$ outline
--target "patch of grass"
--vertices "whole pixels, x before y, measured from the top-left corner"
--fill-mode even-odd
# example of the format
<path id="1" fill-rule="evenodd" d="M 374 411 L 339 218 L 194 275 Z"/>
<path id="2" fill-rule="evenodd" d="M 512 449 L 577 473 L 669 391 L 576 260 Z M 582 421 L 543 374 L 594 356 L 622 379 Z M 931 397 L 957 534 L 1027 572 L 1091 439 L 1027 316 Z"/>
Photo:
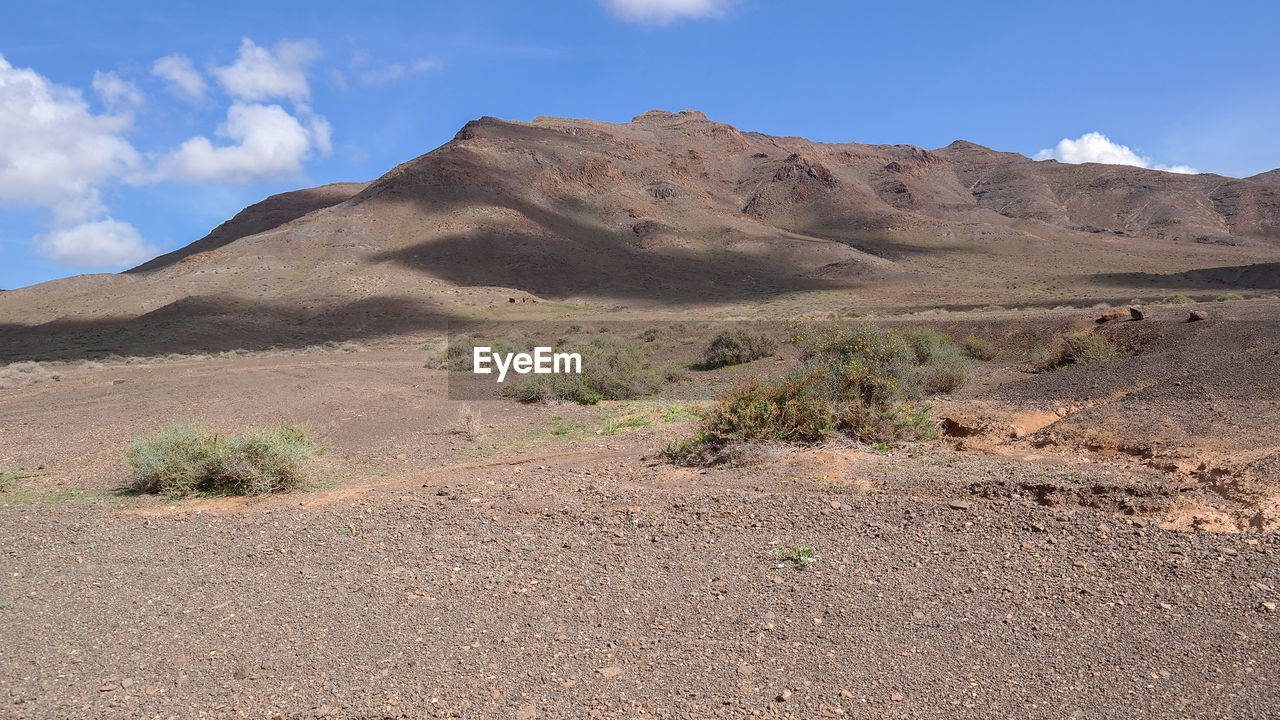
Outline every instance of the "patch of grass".
<path id="1" fill-rule="evenodd" d="M 529 375 L 516 379 L 502 389 L 503 395 L 525 402 L 568 401 L 590 405 L 606 400 L 628 400 L 655 394 L 667 383 L 680 381 L 682 374 L 678 367 L 653 364 L 648 350 L 642 344 L 628 341 L 612 335 L 596 335 L 579 342 L 562 342 L 557 347 L 557 352 L 578 353 L 582 357 L 581 373 Z"/>
<path id="2" fill-rule="evenodd" d="M 34 477 L 40 477 L 49 475 L 51 471 L 45 470 L 28 471 L 24 470 L 8 470 L 0 467 L 0 492 L 7 492 L 11 490 L 18 480 Z"/>
<path id="3" fill-rule="evenodd" d="M 781 560 L 779 567 L 790 567 L 798 569 L 803 569 L 816 562 L 818 558 L 814 550 L 811 546 L 804 545 L 793 548 L 775 550 L 775 556 Z"/>
<path id="4" fill-rule="evenodd" d="M 558 428 L 552 430 L 551 434 L 555 436 L 562 436 L 567 435 L 576 430 L 581 430 L 586 428 L 586 425 L 581 423 L 576 423 L 571 425 Z"/>
<path id="5" fill-rule="evenodd" d="M 1185 304 L 1191 304 L 1195 302 L 1195 300 L 1186 294 L 1174 294 L 1163 299 L 1160 303 L 1165 304 L 1178 305 Z"/>
<path id="6" fill-rule="evenodd" d="M 982 361 L 989 361 L 994 359 L 997 353 L 990 343 L 984 339 L 973 336 L 968 336 L 959 343 L 961 353 L 965 356 L 972 359 Z"/>
<path id="7" fill-rule="evenodd" d="M 205 493 L 243 495 L 258 495 L 297 487 L 305 483 L 304 468 L 320 451 L 306 428 L 298 426 L 278 426 L 273 428 L 249 430 L 229 435 L 220 435 L 197 423 L 179 423 L 155 433 L 133 439 L 125 455 L 133 470 L 133 486 L 136 491 L 181 496 Z"/>
<path id="8" fill-rule="evenodd" d="M 1238 293 L 1224 293 L 1215 297 L 1215 302 L 1226 302 L 1243 300 L 1244 299 L 1242 295 Z"/>
<path id="9" fill-rule="evenodd" d="M 676 422 L 689 414 L 685 408 L 677 406 L 666 409 L 663 413 L 661 420 L 664 423 Z"/>
<path id="10" fill-rule="evenodd" d="M 771 356 L 777 348 L 776 340 L 764 334 L 752 332 L 742 328 L 733 328 L 721 332 L 714 337 L 704 350 L 699 369 L 709 370 L 748 362 L 758 359 Z"/>
<path id="11" fill-rule="evenodd" d="M 0 368 L 0 389 L 7 389 L 21 387 L 31 384 L 48 381 L 59 381 L 63 378 L 60 372 L 52 371 L 47 367 L 53 363 L 43 363 L 31 361 L 24 361 L 9 364 Z"/>
<path id="12" fill-rule="evenodd" d="M 612 422 L 605 425 L 598 433 L 602 435 L 614 435 L 620 430 L 626 428 L 643 427 L 653 425 L 652 421 L 642 416 L 637 416 L 616 422 Z"/>
<path id="13" fill-rule="evenodd" d="M 1124 354 L 1109 341 L 1107 337 L 1098 333 L 1064 335 L 1057 337 L 1049 347 L 1037 353 L 1034 359 L 1035 367 L 1041 371 L 1048 371 L 1076 365 L 1096 363 L 1120 357 Z"/>
<path id="14" fill-rule="evenodd" d="M 662 328 L 652 327 L 646 329 L 641 333 L 640 338 L 643 342 L 649 343 L 654 342 L 662 335 L 663 331 Z"/>

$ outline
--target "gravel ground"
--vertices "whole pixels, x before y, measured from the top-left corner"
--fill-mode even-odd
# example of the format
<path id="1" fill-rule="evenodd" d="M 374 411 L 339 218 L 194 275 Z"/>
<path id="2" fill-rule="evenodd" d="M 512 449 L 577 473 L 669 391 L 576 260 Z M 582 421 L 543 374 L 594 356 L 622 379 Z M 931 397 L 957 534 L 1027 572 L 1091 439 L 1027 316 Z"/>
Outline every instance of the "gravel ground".
<path id="1" fill-rule="evenodd" d="M 1039 471 L 1017 461 L 970 455 L 948 465 L 932 455 L 889 458 L 850 450 L 867 476 L 893 479 L 870 492 L 805 482 L 766 470 L 683 471 L 654 465 L 629 452 L 427 474 L 357 492 L 348 489 L 251 501 L 200 501 L 131 509 L 77 502 L 0 508 L 4 576 L 0 580 L 0 715 L 17 718 L 382 717 L 573 718 L 584 717 L 1267 718 L 1280 706 L 1280 614 L 1270 610 L 1280 598 L 1280 542 L 1274 534 L 1183 533 L 1089 509 L 966 492 L 1010 468 Z M 812 546 L 819 559 L 803 569 L 779 566 L 779 549 Z"/>

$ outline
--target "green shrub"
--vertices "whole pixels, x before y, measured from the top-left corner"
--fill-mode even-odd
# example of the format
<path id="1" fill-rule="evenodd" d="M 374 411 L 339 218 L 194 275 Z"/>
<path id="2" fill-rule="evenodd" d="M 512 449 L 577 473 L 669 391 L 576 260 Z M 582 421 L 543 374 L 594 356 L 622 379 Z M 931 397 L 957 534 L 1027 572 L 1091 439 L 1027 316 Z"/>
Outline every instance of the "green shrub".
<path id="1" fill-rule="evenodd" d="M 939 394 L 950 393 L 962 386 L 967 379 L 970 371 L 971 365 L 970 361 L 961 355 L 958 349 L 953 346 L 949 351 L 932 355 L 927 363 L 923 364 L 919 369 L 921 384 L 925 392 L 929 394 Z"/>
<path id="2" fill-rule="evenodd" d="M 703 357 L 700 367 L 707 370 L 745 363 L 772 355 L 776 349 L 777 345 L 774 339 L 764 334 L 750 332 L 742 328 L 735 328 L 721 332 L 713 338 L 703 352 Z"/>
<path id="3" fill-rule="evenodd" d="M 835 325 L 823 327 L 795 324 L 790 327 L 791 341 L 801 348 L 801 362 L 775 383 L 747 382 L 718 397 L 703 418 L 693 439 L 671 443 L 662 452 L 671 463 L 686 464 L 711 461 L 728 445 L 746 442 L 772 442 L 817 443 L 839 434 L 868 442 L 931 438 L 937 435 L 927 406 L 915 406 L 912 401 L 921 394 L 922 385 L 913 350 L 890 333 L 867 325 L 850 331 Z M 962 358 L 940 354 L 938 362 L 950 362 L 946 357 Z"/>
<path id="4" fill-rule="evenodd" d="M 954 341 L 948 334 L 932 328 L 912 328 L 900 332 L 897 337 L 911 349 L 918 364 L 926 364 L 934 355 L 949 353 L 956 351 L 956 345 Z"/>
<path id="5" fill-rule="evenodd" d="M 1243 296 L 1238 293 L 1225 293 L 1217 296 L 1215 299 L 1216 302 L 1226 302 L 1243 300 Z"/>
<path id="6" fill-rule="evenodd" d="M 683 375 L 677 367 L 654 365 L 648 351 L 642 344 L 631 342 L 610 334 L 591 336 L 580 342 L 560 342 L 556 352 L 579 353 L 582 360 L 580 374 L 529 374 L 511 382 L 502 389 L 502 395 L 527 403 L 561 400 L 594 405 L 602 400 L 627 400 L 655 394 L 660 391 L 665 383 L 679 381 Z"/>
<path id="7" fill-rule="evenodd" d="M 201 493 L 258 495 L 297 487 L 304 482 L 303 468 L 319 451 L 306 428 L 297 426 L 283 426 L 267 429 L 250 430 L 230 435 L 218 435 L 199 423 L 181 423 L 131 441 L 126 457 L 133 469 L 133 486 L 138 491 L 180 496 Z"/>
<path id="8" fill-rule="evenodd" d="M 993 360 L 996 356 L 996 352 L 989 342 L 981 338 L 974 336 L 968 336 L 961 341 L 960 346 L 961 353 L 965 356 L 980 361 L 988 361 Z"/>
<path id="9" fill-rule="evenodd" d="M 960 387 L 967 380 L 971 364 L 962 354 L 961 349 L 950 335 L 932 328 L 912 328 L 899 333 L 899 337 L 910 349 L 919 367 L 918 373 L 922 389 L 928 394 L 949 393 Z"/>
<path id="10" fill-rule="evenodd" d="M 1171 304 L 1175 305 L 1186 304 L 1190 304 L 1195 302 L 1195 300 L 1186 294 L 1175 294 L 1165 298 L 1162 302 L 1164 304 Z"/>
<path id="11" fill-rule="evenodd" d="M 1122 353 L 1103 335 L 1096 333 L 1060 336 L 1047 348 L 1036 355 L 1034 362 L 1037 368 L 1042 371 L 1052 370 L 1080 364 L 1091 364 L 1120 357 Z"/>

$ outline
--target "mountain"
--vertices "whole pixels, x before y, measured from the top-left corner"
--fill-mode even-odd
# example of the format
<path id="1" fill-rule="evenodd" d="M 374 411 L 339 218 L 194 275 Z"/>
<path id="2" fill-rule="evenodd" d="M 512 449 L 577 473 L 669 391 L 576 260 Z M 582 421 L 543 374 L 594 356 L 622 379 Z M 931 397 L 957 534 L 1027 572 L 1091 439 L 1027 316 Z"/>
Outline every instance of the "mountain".
<path id="1" fill-rule="evenodd" d="M 1238 180 L 1210 174 L 1183 175 L 1125 166 L 1042 162 L 960 141 L 932 151 L 908 145 L 829 144 L 742 131 L 693 111 L 652 111 L 624 124 L 542 117 L 527 123 L 484 118 L 466 124 L 452 141 L 365 184 L 345 183 L 276 195 L 246 209 L 200 240 L 121 274 L 71 277 L 0 294 L 0 340 L 45 345 L 49 352 L 193 348 L 242 344 L 298 343 L 435 326 L 519 296 L 596 308 L 761 307 L 759 303 L 794 298 L 797 306 L 857 311 L 1005 304 L 1074 304 L 1147 293 L 1275 286 L 1270 264 L 1280 260 L 1280 170 Z"/>

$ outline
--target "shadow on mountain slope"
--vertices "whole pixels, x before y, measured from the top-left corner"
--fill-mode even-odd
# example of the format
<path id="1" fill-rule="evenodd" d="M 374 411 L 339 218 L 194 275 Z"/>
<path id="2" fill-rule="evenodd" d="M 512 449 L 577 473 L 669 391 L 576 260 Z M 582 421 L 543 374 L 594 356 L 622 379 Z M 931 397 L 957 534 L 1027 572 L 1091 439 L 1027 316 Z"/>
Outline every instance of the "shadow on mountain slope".
<path id="1" fill-rule="evenodd" d="M 31 360 L 70 360 L 110 355 L 137 356 L 278 348 L 295 349 L 331 341 L 359 340 L 394 333 L 445 329 L 454 317 L 433 304 L 418 299 L 398 297 L 378 297 L 308 309 L 285 303 L 248 303 L 224 297 L 188 297 L 138 317 L 124 318 L 60 320 L 33 326 L 0 323 L 0 362 Z"/>
<path id="2" fill-rule="evenodd" d="M 1122 286 L 1149 286 L 1173 289 L 1200 290 L 1242 289 L 1265 290 L 1280 290 L 1280 262 L 1205 268 L 1175 273 L 1162 274 L 1139 272 L 1097 274 L 1092 276 L 1093 280 L 1100 284 Z"/>

